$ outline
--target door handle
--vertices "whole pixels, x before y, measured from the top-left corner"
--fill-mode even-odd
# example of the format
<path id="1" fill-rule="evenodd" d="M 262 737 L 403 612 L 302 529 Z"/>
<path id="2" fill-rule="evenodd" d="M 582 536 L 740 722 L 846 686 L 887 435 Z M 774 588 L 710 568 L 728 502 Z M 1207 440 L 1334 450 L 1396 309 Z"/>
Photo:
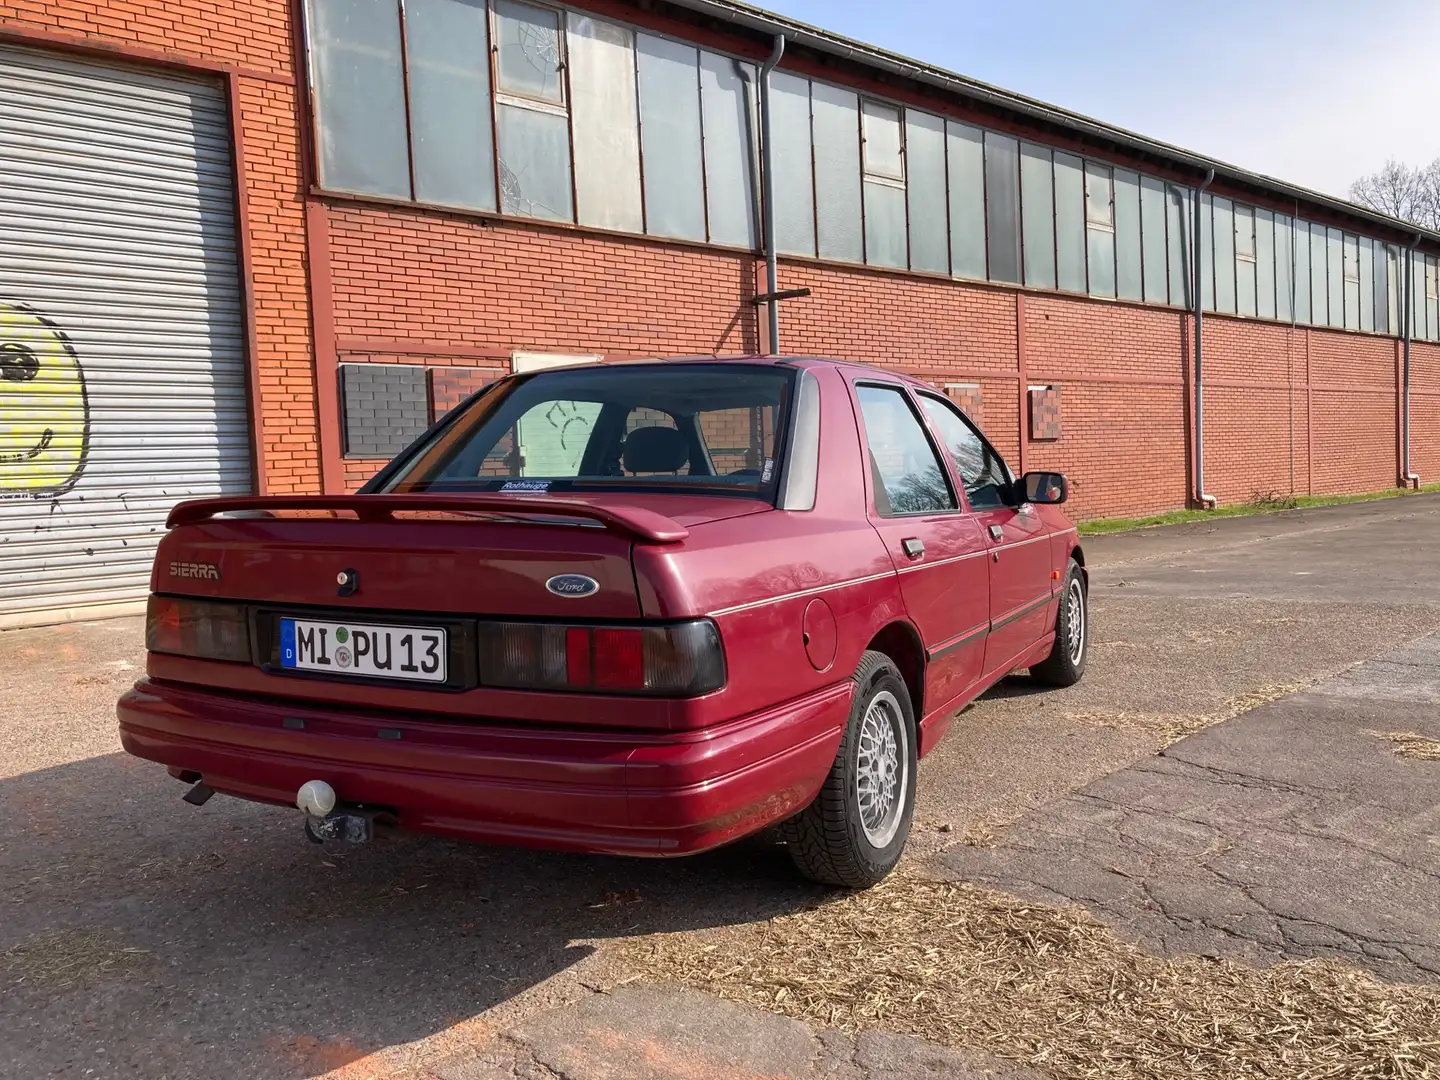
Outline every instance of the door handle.
<path id="1" fill-rule="evenodd" d="M 1003 539 L 1004 533 L 1003 526 L 992 524 L 987 527 L 992 540 L 998 542 Z"/>
<path id="2" fill-rule="evenodd" d="M 925 549 L 922 541 L 917 538 L 907 538 L 902 540 L 902 548 L 907 557 L 913 560 L 921 558 L 924 554 Z"/>

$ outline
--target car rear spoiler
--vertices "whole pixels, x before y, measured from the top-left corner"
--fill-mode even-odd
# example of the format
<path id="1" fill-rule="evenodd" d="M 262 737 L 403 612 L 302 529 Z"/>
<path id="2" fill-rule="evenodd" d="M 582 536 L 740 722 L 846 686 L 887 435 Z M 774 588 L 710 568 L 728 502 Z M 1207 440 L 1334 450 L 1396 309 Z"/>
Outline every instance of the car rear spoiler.
<path id="1" fill-rule="evenodd" d="M 192 500 L 177 504 L 166 519 L 169 528 L 201 522 L 225 514 L 288 511 L 348 511 L 364 522 L 393 520 L 398 513 L 449 512 L 477 512 L 499 516 L 522 516 L 531 524 L 551 524 L 533 517 L 583 518 L 611 531 L 655 543 L 678 543 L 689 535 L 686 527 L 655 511 L 633 506 L 603 506 L 576 499 L 481 493 L 461 495 L 395 494 L 233 497 Z"/>

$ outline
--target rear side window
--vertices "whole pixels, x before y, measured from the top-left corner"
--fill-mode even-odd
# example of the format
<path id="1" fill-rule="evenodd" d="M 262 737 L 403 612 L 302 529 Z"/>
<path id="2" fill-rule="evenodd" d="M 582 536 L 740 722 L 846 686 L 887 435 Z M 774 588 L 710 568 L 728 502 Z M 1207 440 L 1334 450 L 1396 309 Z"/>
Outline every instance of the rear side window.
<path id="1" fill-rule="evenodd" d="M 672 365 L 599 365 L 582 369 L 551 370 L 503 381 L 403 462 L 383 489 L 397 493 L 512 490 L 550 491 L 589 490 L 701 491 L 772 499 L 779 479 L 779 433 L 785 431 L 795 372 L 783 367 L 733 364 L 676 364 Z"/>
<path id="2" fill-rule="evenodd" d="M 958 505 L 938 456 L 908 398 L 899 387 L 862 384 L 855 388 L 862 412 L 871 470 L 876 511 L 882 516 L 940 512 L 956 509 Z"/>
<path id="3" fill-rule="evenodd" d="M 1006 505 L 1004 492 L 1011 479 L 1009 471 L 1005 464 L 965 417 L 950 403 L 926 394 L 920 394 L 922 405 L 934 429 L 952 457 L 973 509 L 999 508 Z"/>

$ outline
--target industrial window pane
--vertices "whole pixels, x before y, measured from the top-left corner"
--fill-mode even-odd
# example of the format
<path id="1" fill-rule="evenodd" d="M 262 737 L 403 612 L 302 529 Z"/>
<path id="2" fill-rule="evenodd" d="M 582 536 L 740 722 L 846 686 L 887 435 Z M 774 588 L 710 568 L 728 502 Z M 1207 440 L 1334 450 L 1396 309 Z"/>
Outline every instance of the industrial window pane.
<path id="1" fill-rule="evenodd" d="M 1190 193 L 1186 190 L 1170 185 L 1167 189 L 1166 219 L 1167 227 L 1170 304 L 1190 308 L 1194 303 L 1190 285 L 1193 269 L 1193 249 L 1191 238 L 1193 223 Z"/>
<path id="2" fill-rule="evenodd" d="M 1063 290 L 1083 293 L 1086 289 L 1084 179 L 1081 159 L 1072 155 L 1056 151 L 1054 155 L 1057 273 L 1058 287 Z"/>
<path id="3" fill-rule="evenodd" d="M 1255 214 L 1253 208 L 1237 205 L 1234 209 L 1234 232 L 1236 287 L 1236 312 L 1243 316 L 1255 316 L 1257 312 L 1257 268 Z"/>
<path id="4" fill-rule="evenodd" d="M 758 72 L 753 65 L 702 50 L 700 64 L 709 237 L 713 243 L 753 249 L 757 246 L 755 148 L 757 144 Z"/>
<path id="5" fill-rule="evenodd" d="M 1168 302 L 1166 238 L 1165 191 L 1162 181 L 1148 176 L 1141 176 L 1141 218 L 1143 245 L 1143 297 L 1146 302 L 1163 304 Z"/>
<path id="6" fill-rule="evenodd" d="M 947 122 L 947 141 L 949 184 L 952 272 L 956 276 L 984 279 L 986 275 L 985 200 L 983 140 L 980 130 L 961 124 Z"/>
<path id="7" fill-rule="evenodd" d="M 573 221 L 568 122 L 566 116 L 502 103 L 497 109 L 502 212 L 565 221 Z"/>
<path id="8" fill-rule="evenodd" d="M 1018 140 L 986 131 L 984 138 L 985 148 L 987 249 L 989 260 L 989 277 L 993 280 L 1015 283 L 1021 282 L 1021 266 L 1019 208 L 1019 149 Z"/>
<path id="9" fill-rule="evenodd" d="M 1115 243 L 1113 189 L 1109 167 L 1086 161 L 1085 170 L 1087 250 L 1089 292 L 1093 295 L 1111 297 L 1115 296 Z"/>
<path id="10" fill-rule="evenodd" d="M 488 210 L 496 209 L 490 94 L 488 30 L 484 0 L 407 0 L 405 7 L 415 197 L 420 200 Z"/>
<path id="11" fill-rule="evenodd" d="M 1386 247 L 1380 242 L 1372 239 L 1370 243 L 1372 265 L 1372 274 L 1374 329 L 1381 333 L 1394 333 L 1395 329 L 1389 319 L 1388 259 Z"/>
<path id="12" fill-rule="evenodd" d="M 1055 256 L 1053 170 L 1050 148 L 1026 142 L 1021 144 L 1021 167 L 1023 254 L 1025 281 L 1027 285 L 1053 289 L 1057 285 Z"/>
<path id="13" fill-rule="evenodd" d="M 1116 291 L 1119 299 L 1140 300 L 1142 296 L 1140 191 L 1138 174 L 1117 168 L 1114 173 L 1115 244 L 1116 258 Z"/>
<path id="14" fill-rule="evenodd" d="M 1203 309 L 1215 311 L 1215 271 L 1213 223 L 1213 197 L 1207 194 L 1201 196 L 1200 203 L 1201 210 L 1199 243 L 1201 258 L 1201 294 Z"/>
<path id="15" fill-rule="evenodd" d="M 1339 230 L 1330 229 L 1326 230 L 1326 250 L 1328 262 L 1329 325 L 1338 328 L 1345 326 L 1344 296 L 1344 264 L 1342 235 Z"/>
<path id="16" fill-rule="evenodd" d="M 1289 323 L 1295 316 L 1293 245 L 1293 229 L 1291 219 L 1283 215 L 1275 215 L 1275 284 L 1276 318 Z"/>
<path id="17" fill-rule="evenodd" d="M 812 168 L 810 85 L 808 80 L 776 71 L 770 74 L 772 154 L 774 173 L 775 230 L 778 251 L 790 254 L 815 256 L 814 194 Z"/>
<path id="18" fill-rule="evenodd" d="M 1360 237 L 1357 243 L 1359 266 L 1359 330 L 1370 332 L 1375 329 L 1375 284 L 1373 248 L 1369 237 Z"/>
<path id="19" fill-rule="evenodd" d="M 1215 288 L 1215 311 L 1223 313 L 1236 314 L 1236 273 L 1234 208 L 1230 200 L 1217 197 L 1212 203 L 1214 244 Z"/>
<path id="20" fill-rule="evenodd" d="M 1327 273 L 1328 257 L 1324 226 L 1312 223 L 1310 229 L 1311 308 L 1313 325 L 1322 326 L 1329 324 L 1329 290 Z"/>
<path id="21" fill-rule="evenodd" d="M 1360 330 L 1360 312 L 1361 280 L 1358 237 L 1345 234 L 1342 238 L 1344 327 L 1351 330 Z"/>
<path id="22" fill-rule="evenodd" d="M 1313 318 L 1311 295 L 1312 277 L 1310 263 L 1310 224 L 1297 218 L 1293 223 L 1292 249 L 1293 257 L 1294 319 L 1297 323 L 1312 324 Z"/>
<path id="23" fill-rule="evenodd" d="M 1276 293 L 1275 232 L 1274 215 L 1269 211 L 1257 209 L 1254 214 L 1255 231 L 1256 313 L 1260 317 L 1273 320 L 1276 316 Z"/>
<path id="24" fill-rule="evenodd" d="M 1440 287 L 1440 280 L 1437 280 L 1437 264 L 1435 260 L 1427 257 L 1426 295 L 1427 315 L 1427 338 L 1432 341 L 1440 337 L 1440 302 L 1437 302 L 1437 287 Z"/>
<path id="25" fill-rule="evenodd" d="M 1412 338 L 1424 338 L 1426 329 L 1424 287 L 1424 257 L 1416 253 L 1410 256 L 1411 270 L 1410 293 L 1412 297 Z"/>
<path id="26" fill-rule="evenodd" d="M 704 191 L 697 49 L 671 40 L 639 34 L 636 42 L 645 191 L 646 230 L 651 234 L 695 240 L 706 240 Z"/>
<path id="27" fill-rule="evenodd" d="M 564 103 L 559 15 L 556 11 L 510 0 L 493 0 L 498 42 L 497 86 L 500 92 L 534 99 L 558 105 Z"/>
<path id="28" fill-rule="evenodd" d="M 816 220 L 819 255 L 826 258 L 859 262 L 864 261 L 864 244 L 861 182 L 859 100 L 855 93 L 816 81 L 811 86 L 814 141 Z"/>
<path id="29" fill-rule="evenodd" d="M 411 198 L 398 6 L 396 0 L 309 0 L 309 44 L 313 55 L 320 183 L 329 189 Z"/>
<path id="30" fill-rule="evenodd" d="M 906 109 L 906 154 L 908 213 L 910 236 L 910 264 L 913 269 L 945 273 L 949 272 L 949 254 L 944 122 L 942 118 Z"/>
<path id="31" fill-rule="evenodd" d="M 878 176 L 900 181 L 905 179 L 904 156 L 899 108 L 867 100 L 862 105 L 862 134 L 864 171 L 869 176 Z"/>
<path id="32" fill-rule="evenodd" d="M 1401 313 L 1403 284 L 1400 269 L 1400 253 L 1397 247 L 1387 246 L 1388 309 L 1388 320 L 1393 332 L 1398 335 L 1403 332 Z"/>
<path id="33" fill-rule="evenodd" d="M 867 179 L 864 183 L 865 233 L 865 255 L 867 263 L 880 266 L 902 268 L 907 266 L 906 206 L 904 188 L 895 185 Z"/>
<path id="34" fill-rule="evenodd" d="M 634 33 L 626 27 L 570 11 L 567 17 L 577 216 L 581 224 L 634 232 L 644 232 L 640 176 L 640 151 L 635 78 Z"/>

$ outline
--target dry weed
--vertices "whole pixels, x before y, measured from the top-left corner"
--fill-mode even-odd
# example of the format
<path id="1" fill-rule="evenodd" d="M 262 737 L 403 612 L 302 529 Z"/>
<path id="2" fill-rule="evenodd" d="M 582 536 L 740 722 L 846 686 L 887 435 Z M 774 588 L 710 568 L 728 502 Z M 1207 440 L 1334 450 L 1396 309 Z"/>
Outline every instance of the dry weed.
<path id="1" fill-rule="evenodd" d="M 118 933 L 110 928 L 82 927 L 55 931 L 33 937 L 16 945 L 0 955 L 0 966 L 13 986 L 61 991 L 89 984 L 103 977 L 127 976 L 139 973 L 153 960 L 147 950 L 126 946 Z"/>
<path id="2" fill-rule="evenodd" d="M 1413 760 L 1430 761 L 1440 761 L 1440 741 L 1415 732 L 1385 732 L 1367 729 L 1364 733 L 1394 743 L 1392 750 L 1397 756 Z"/>

